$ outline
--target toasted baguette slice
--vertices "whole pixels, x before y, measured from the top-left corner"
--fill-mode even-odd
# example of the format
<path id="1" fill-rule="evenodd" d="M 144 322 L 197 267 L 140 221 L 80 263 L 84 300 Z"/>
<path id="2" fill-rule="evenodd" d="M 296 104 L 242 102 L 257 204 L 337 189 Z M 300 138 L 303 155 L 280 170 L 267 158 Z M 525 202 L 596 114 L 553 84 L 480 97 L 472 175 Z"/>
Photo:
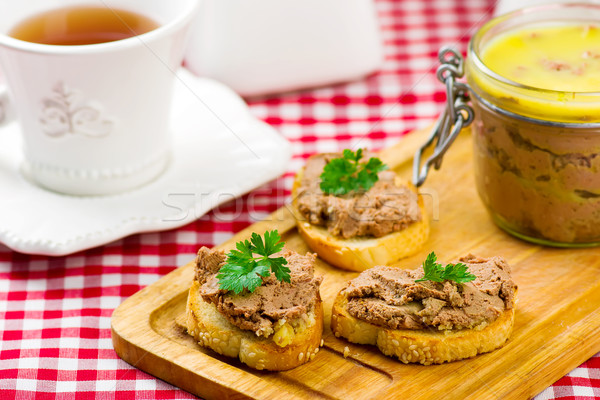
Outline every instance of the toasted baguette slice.
<path id="1" fill-rule="evenodd" d="M 451 330 L 425 330 L 391 329 L 375 325 L 356 318 L 349 314 L 347 310 L 348 299 L 342 290 L 335 299 L 332 312 L 331 328 L 336 337 L 343 337 L 352 343 L 376 345 L 385 356 L 394 356 L 404 363 L 419 363 L 424 365 L 437 364 L 473 357 L 479 354 L 492 351 L 503 346 L 510 336 L 514 321 L 514 307 L 504 311 L 498 319 L 486 326 L 481 325 L 473 329 Z"/>
<path id="2" fill-rule="evenodd" d="M 283 324 L 275 333 L 268 338 L 256 336 L 253 332 L 239 329 L 224 318 L 217 310 L 214 304 L 205 302 L 199 294 L 199 283 L 194 280 L 189 292 L 186 311 L 188 333 L 194 337 L 201 346 L 209 348 L 222 355 L 238 358 L 246 365 L 259 370 L 281 371 L 290 369 L 305 363 L 312 359 L 319 351 L 323 327 L 323 311 L 321 300 L 316 304 L 314 312 L 310 312 L 305 318 Z M 276 342 L 292 341 L 287 346 L 281 347 Z"/>
<path id="3" fill-rule="evenodd" d="M 323 259 L 330 264 L 342 269 L 360 272 L 377 265 L 391 265 L 400 259 L 416 253 L 420 250 L 429 237 L 429 224 L 428 215 L 424 207 L 422 196 L 418 195 L 418 205 L 421 211 L 422 219 L 409 225 L 406 229 L 388 234 L 379 238 L 369 237 L 359 237 L 347 239 L 336 237 L 329 233 L 327 228 L 310 224 L 302 216 L 296 206 L 297 202 L 293 201 L 293 213 L 298 221 L 297 226 L 300 234 L 307 245 Z M 297 175 L 292 190 L 292 199 L 297 199 L 297 194 L 304 170 L 300 170 Z M 415 192 L 415 187 L 407 181 L 405 185 Z M 400 178 L 396 178 L 396 185 L 401 186 L 403 183 Z"/>

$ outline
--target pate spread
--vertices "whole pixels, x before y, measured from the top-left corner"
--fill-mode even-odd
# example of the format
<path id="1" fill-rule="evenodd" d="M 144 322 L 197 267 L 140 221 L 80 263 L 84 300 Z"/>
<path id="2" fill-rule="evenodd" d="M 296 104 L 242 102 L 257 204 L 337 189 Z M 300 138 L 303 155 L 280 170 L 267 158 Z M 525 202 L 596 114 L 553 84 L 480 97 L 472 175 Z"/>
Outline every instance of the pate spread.
<path id="1" fill-rule="evenodd" d="M 202 247 L 198 252 L 195 269 L 195 279 L 200 285 L 200 294 L 205 302 L 214 304 L 219 312 L 231 323 L 240 329 L 252 331 L 261 336 L 268 336 L 273 333 L 275 324 L 282 319 L 291 320 L 305 316 L 308 312 L 313 311 L 315 306 L 320 300 L 319 288 L 323 277 L 314 277 L 313 265 L 316 258 L 316 254 L 308 253 L 303 256 L 293 251 L 285 250 L 273 256 L 283 256 L 288 262 L 286 266 L 290 268 L 290 283 L 278 281 L 273 274 L 263 279 L 263 283 L 251 293 L 246 292 L 239 294 L 219 289 L 219 282 L 216 276 L 220 268 L 225 264 L 226 256 L 223 252 Z"/>
<path id="2" fill-rule="evenodd" d="M 307 161 L 297 194 L 296 204 L 299 212 L 310 224 L 327 227 L 330 234 L 346 239 L 361 236 L 367 236 L 380 237 L 390 233 L 402 230 L 412 223 L 420 221 L 422 217 L 418 204 L 417 194 L 405 186 L 396 186 L 396 174 L 391 171 L 383 171 L 378 174 L 379 180 L 367 192 L 353 193 L 342 196 L 335 196 L 322 192 L 319 185 L 324 166 L 331 160 L 342 155 L 329 153 L 313 156 Z"/>
<path id="3" fill-rule="evenodd" d="M 469 255 L 460 259 L 477 278 L 473 281 L 461 284 L 450 281 L 438 282 L 425 281 L 420 283 L 414 281 L 423 277 L 424 272 L 422 267 L 411 271 L 382 266 L 375 267 L 365 271 L 356 278 L 350 281 L 344 291 L 345 295 L 348 299 L 348 312 L 354 317 L 376 325 L 396 329 L 423 329 L 429 327 L 440 329 L 456 329 L 471 328 L 491 323 L 499 317 L 502 312 L 513 307 L 516 285 L 511 279 L 509 266 L 501 257 L 483 258 Z"/>
<path id="4" fill-rule="evenodd" d="M 475 102 L 478 119 L 474 124 L 473 133 L 476 183 L 483 201 L 496 219 L 506 228 L 528 236 L 563 243 L 582 243 L 600 241 L 600 136 L 597 128 L 585 128 L 571 129 L 567 127 L 538 125 L 502 116 Z"/>

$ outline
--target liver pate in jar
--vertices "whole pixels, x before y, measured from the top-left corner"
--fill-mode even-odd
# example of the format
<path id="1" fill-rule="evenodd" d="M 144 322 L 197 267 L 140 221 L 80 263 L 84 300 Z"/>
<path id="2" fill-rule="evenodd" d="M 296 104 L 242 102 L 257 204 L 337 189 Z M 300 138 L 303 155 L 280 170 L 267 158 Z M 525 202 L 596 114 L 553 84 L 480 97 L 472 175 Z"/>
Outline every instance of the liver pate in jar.
<path id="1" fill-rule="evenodd" d="M 537 243 L 559 246 L 587 246 L 600 244 L 600 5 L 559 4 L 522 10 L 491 20 L 474 35 L 469 46 L 466 69 L 475 116 L 473 131 L 475 178 L 480 196 L 496 223 L 511 234 Z"/>

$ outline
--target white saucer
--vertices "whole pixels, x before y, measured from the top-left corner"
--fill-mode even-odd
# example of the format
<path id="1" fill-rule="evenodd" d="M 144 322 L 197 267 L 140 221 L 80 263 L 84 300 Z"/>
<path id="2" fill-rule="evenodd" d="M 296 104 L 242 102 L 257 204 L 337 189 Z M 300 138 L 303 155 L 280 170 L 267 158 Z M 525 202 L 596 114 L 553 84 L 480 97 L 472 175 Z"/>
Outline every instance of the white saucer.
<path id="1" fill-rule="evenodd" d="M 284 172 L 291 155 L 290 144 L 268 125 L 251 116 L 245 103 L 232 90 L 214 81 L 198 78 L 182 68 L 178 73 L 179 81 L 176 86 L 172 115 L 173 150 L 171 163 L 165 173 L 148 185 L 130 192 L 113 196 L 81 197 L 64 195 L 45 190 L 31 183 L 20 171 L 22 159 L 20 128 L 14 121 L 0 128 L 0 241 L 14 250 L 25 253 L 49 255 L 63 255 L 101 245 L 137 232 L 166 230 L 184 225 L 202 216 L 211 209 L 279 176 Z"/>

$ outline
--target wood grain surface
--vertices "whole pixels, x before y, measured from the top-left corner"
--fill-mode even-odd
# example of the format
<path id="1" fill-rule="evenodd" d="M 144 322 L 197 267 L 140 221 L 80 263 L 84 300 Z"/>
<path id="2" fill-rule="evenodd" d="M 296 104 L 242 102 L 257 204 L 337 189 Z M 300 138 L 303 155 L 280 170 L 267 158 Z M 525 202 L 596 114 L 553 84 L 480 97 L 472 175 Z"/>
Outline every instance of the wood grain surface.
<path id="1" fill-rule="evenodd" d="M 434 250 L 441 261 L 450 261 L 468 253 L 484 256 L 500 255 L 506 258 L 513 268 L 513 276 L 519 288 L 515 325 L 512 337 L 502 349 L 467 360 L 435 366 L 406 365 L 384 356 L 374 347 L 351 344 L 332 335 L 329 324 L 333 299 L 343 284 L 358 274 L 336 269 L 318 259 L 316 272 L 325 275 L 321 290 L 325 309 L 324 346 L 312 362 L 289 371 L 276 373 L 255 371 L 237 361 L 200 348 L 182 327 L 187 292 L 193 276 L 192 263 L 181 267 L 131 297 L 116 309 L 112 317 L 112 333 L 114 348 L 120 357 L 134 366 L 201 397 L 212 399 L 274 398 L 373 399 L 401 398 L 406 399 L 520 399 L 532 397 L 600 350 L 600 249 L 555 249 L 529 244 L 509 236 L 493 224 L 477 195 L 472 172 L 472 152 L 469 132 L 463 132 L 446 156 L 441 171 L 433 171 L 421 191 L 432 220 L 430 240 L 421 252 L 398 263 L 401 268 L 414 268 L 422 262 L 428 252 Z M 301 253 L 309 250 L 295 229 L 295 222 L 289 210 L 284 206 L 268 218 L 246 229 L 219 247 L 228 250 L 239 240 L 249 237 L 250 233 L 277 228 L 289 247 Z M 410 177 L 413 151 L 424 141 L 427 132 L 418 132 L 408 136 L 396 145 L 381 152 L 382 159 L 405 177 Z M 348 358 L 342 357 L 346 346 L 350 352 Z"/>

